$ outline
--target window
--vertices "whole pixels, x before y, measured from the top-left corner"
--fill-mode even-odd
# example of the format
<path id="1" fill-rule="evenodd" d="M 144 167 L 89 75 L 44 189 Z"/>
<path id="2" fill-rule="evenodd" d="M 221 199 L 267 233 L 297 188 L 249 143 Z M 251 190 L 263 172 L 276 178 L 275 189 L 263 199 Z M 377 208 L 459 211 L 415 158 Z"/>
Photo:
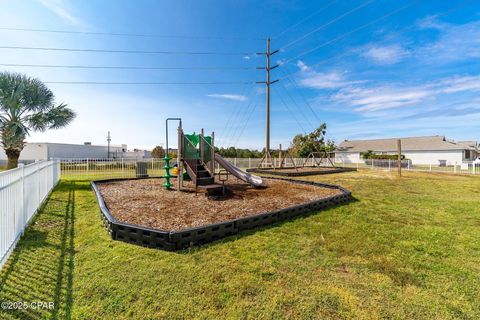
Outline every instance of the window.
<path id="1" fill-rule="evenodd" d="M 465 150 L 465 158 L 466 160 L 470 160 L 472 157 L 472 152 L 469 150 Z"/>

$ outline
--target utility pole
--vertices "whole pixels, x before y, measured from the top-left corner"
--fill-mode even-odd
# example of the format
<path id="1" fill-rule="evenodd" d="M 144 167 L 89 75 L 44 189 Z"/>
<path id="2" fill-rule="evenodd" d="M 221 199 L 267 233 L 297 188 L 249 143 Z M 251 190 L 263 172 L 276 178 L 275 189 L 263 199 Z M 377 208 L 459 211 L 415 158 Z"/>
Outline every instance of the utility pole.
<path id="1" fill-rule="evenodd" d="M 108 131 L 107 140 L 107 159 L 110 159 L 110 144 L 111 140 L 110 131 Z"/>
<path id="2" fill-rule="evenodd" d="M 270 152 L 270 85 L 274 83 L 280 81 L 278 80 L 271 81 L 270 75 L 270 71 L 278 67 L 278 65 L 271 67 L 271 61 L 270 57 L 280 50 L 276 50 L 271 53 L 270 45 L 271 41 L 270 36 L 267 40 L 267 49 L 265 53 L 257 53 L 257 55 L 266 55 L 266 67 L 257 67 L 257 69 L 266 69 L 266 81 L 258 82 L 256 83 L 264 83 L 266 86 L 266 137 L 265 152 L 259 164 L 259 168 L 264 162 L 266 166 L 273 166 L 272 159 Z"/>

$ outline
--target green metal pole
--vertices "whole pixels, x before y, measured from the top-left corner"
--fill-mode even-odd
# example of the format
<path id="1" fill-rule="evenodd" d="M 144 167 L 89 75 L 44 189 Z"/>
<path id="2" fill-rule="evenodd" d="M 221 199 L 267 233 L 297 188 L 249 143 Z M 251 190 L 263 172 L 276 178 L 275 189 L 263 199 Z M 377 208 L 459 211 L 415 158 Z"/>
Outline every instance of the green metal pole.
<path id="1" fill-rule="evenodd" d="M 171 167 L 170 166 L 170 162 L 171 158 L 169 157 L 168 136 L 168 121 L 173 120 L 179 121 L 180 123 L 180 128 L 182 122 L 181 118 L 167 118 L 166 121 L 166 154 L 164 158 L 163 159 L 165 162 L 164 170 L 165 168 L 166 173 L 164 177 L 166 180 L 164 184 L 162 185 L 167 189 L 165 190 L 170 190 L 171 185 L 170 178 L 171 178 L 170 171 Z M 177 150 L 178 154 L 179 150 Z"/>
<path id="2" fill-rule="evenodd" d="M 171 158 L 169 156 L 167 152 L 165 156 L 163 159 L 165 161 L 165 165 L 164 168 L 166 172 L 165 176 L 164 177 L 166 180 L 163 186 L 165 186 L 166 190 L 170 190 L 171 185 L 170 180 L 171 177 L 170 172 L 170 162 Z"/>

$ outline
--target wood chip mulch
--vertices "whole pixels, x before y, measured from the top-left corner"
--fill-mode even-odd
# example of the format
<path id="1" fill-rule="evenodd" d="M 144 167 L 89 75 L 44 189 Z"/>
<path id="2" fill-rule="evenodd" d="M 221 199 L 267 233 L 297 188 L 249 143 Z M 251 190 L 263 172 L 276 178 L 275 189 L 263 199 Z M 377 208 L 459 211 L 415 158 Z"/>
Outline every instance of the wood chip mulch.
<path id="1" fill-rule="evenodd" d="M 97 184 L 106 204 L 114 218 L 119 221 L 167 231 L 174 231 L 232 220 L 238 218 L 280 209 L 339 194 L 339 190 L 275 180 L 266 180 L 266 188 L 256 189 L 231 178 L 225 185 L 234 192 L 229 198 L 214 200 L 206 197 L 203 190 L 199 189 L 199 194 L 195 195 L 193 186 L 186 181 L 183 191 L 167 190 L 162 185 L 165 179 L 148 179 L 119 181 Z M 176 187 L 176 180 L 172 178 L 172 185 Z"/>

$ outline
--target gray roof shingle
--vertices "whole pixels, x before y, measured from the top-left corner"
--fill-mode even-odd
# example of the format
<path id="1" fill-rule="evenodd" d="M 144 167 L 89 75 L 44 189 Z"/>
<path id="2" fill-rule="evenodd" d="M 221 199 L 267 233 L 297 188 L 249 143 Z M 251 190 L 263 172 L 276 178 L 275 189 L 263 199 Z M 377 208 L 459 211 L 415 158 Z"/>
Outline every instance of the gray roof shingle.
<path id="1" fill-rule="evenodd" d="M 413 137 L 401 138 L 402 151 L 445 150 L 475 150 L 475 147 L 471 144 L 477 145 L 475 141 L 462 142 L 460 143 L 448 140 L 443 136 L 427 136 L 423 137 Z M 381 152 L 393 152 L 397 150 L 397 140 L 400 138 L 389 138 L 387 139 L 359 140 L 351 140 L 353 141 L 345 140 L 339 145 L 336 151 L 351 152 L 364 152 L 370 150 Z"/>

